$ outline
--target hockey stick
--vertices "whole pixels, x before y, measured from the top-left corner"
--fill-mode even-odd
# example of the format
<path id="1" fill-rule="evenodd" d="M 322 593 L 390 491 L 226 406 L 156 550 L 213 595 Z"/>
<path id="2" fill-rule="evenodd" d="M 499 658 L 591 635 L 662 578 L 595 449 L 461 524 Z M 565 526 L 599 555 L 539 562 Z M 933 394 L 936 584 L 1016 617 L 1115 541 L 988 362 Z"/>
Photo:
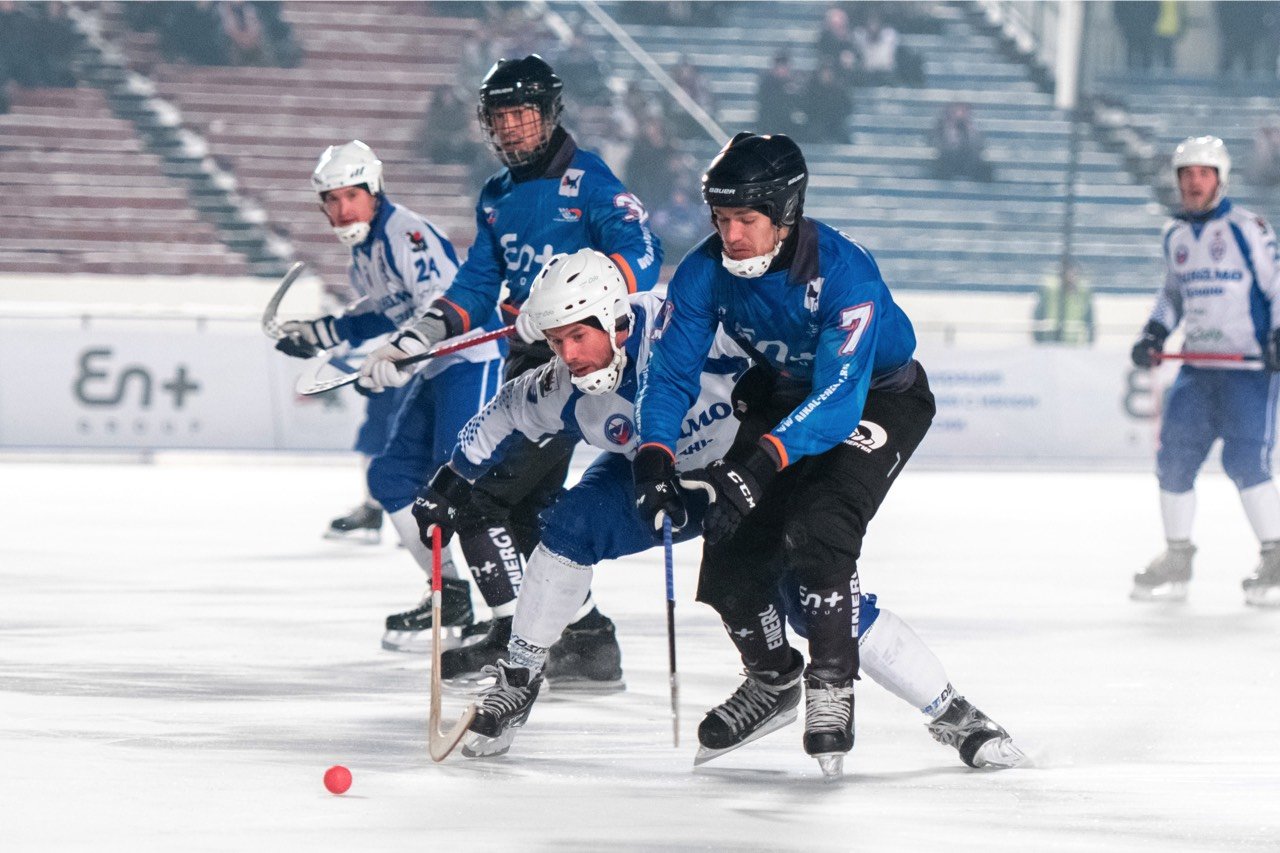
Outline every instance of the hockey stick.
<path id="1" fill-rule="evenodd" d="M 439 526 L 434 526 L 432 530 L 432 635 L 433 643 L 430 691 L 430 708 L 428 726 L 428 744 L 430 757 L 435 762 L 442 762 L 456 747 L 466 733 L 476 713 L 476 705 L 470 704 L 460 717 L 447 732 L 440 728 L 441 710 L 441 667 L 442 645 L 441 639 L 442 595 L 442 536 Z"/>
<path id="2" fill-rule="evenodd" d="M 1172 353 L 1156 352 L 1153 360 L 1155 364 L 1168 360 L 1216 362 L 1242 362 L 1249 363 L 1262 361 L 1262 356 L 1246 355 L 1235 353 L 1198 353 L 1192 352 Z"/>
<path id="3" fill-rule="evenodd" d="M 279 306 L 287 292 L 298 278 L 305 267 L 305 262 L 297 261 L 290 268 L 282 279 L 275 292 L 267 304 L 262 317 L 261 323 L 264 334 L 275 340 L 279 340 L 285 337 L 276 316 Z"/>
<path id="4" fill-rule="evenodd" d="M 672 721 L 673 747 L 679 747 L 679 724 L 678 681 L 674 614 L 675 603 L 674 594 L 672 522 L 664 513 L 663 522 L 663 533 L 667 610 L 667 625 L 669 660 L 669 675 Z"/>
<path id="5" fill-rule="evenodd" d="M 506 326 L 497 330 L 480 332 L 449 339 L 426 352 L 395 361 L 395 366 L 399 369 L 437 357 L 450 354 L 477 345 L 509 337 L 515 334 L 515 326 Z M 353 367 L 351 372 L 342 374 L 325 380 L 319 380 L 303 388 L 300 383 L 296 390 L 300 395 L 311 396 L 356 382 L 360 375 L 359 370 Z"/>

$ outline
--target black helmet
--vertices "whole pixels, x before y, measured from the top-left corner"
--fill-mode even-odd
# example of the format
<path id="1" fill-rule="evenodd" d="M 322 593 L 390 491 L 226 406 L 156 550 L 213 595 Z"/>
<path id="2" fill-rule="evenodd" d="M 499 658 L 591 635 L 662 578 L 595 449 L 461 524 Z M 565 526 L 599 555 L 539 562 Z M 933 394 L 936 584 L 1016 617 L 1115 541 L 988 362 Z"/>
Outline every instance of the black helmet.
<path id="1" fill-rule="evenodd" d="M 508 166 L 514 167 L 534 161 L 545 151 L 553 132 L 558 125 L 562 109 L 561 95 L 563 82 L 540 56 L 533 54 L 520 59 L 500 59 L 492 66 L 481 83 L 477 114 L 482 130 L 499 159 Z M 540 142 L 532 149 L 527 151 L 514 151 L 503 144 L 493 118 L 497 110 L 516 106 L 532 106 L 538 109 L 541 120 Z"/>
<path id="2" fill-rule="evenodd" d="M 759 136 L 748 132 L 740 132 L 718 154 L 702 177 L 702 196 L 709 205 L 721 207 L 748 207 L 762 209 L 777 227 L 793 226 L 802 212 L 808 173 L 802 152 L 790 137 L 780 134 Z"/>

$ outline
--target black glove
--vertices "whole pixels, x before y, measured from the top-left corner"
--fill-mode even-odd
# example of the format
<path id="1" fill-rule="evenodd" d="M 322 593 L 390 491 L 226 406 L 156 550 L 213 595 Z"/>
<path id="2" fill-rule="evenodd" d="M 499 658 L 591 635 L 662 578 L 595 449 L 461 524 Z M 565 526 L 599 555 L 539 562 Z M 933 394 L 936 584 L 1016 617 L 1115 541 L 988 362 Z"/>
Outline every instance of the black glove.
<path id="1" fill-rule="evenodd" d="M 1263 359 L 1266 369 L 1273 372 L 1280 372 L 1280 329 L 1273 331 L 1268 341 L 1263 354 Z"/>
<path id="2" fill-rule="evenodd" d="M 636 508 L 645 524 L 655 532 L 662 531 L 662 514 L 671 519 L 673 531 L 681 529 L 688 521 L 687 511 L 677 481 L 674 459 L 669 451 L 657 445 L 647 445 L 641 447 L 632 463 Z"/>
<path id="3" fill-rule="evenodd" d="M 460 509 L 470 501 L 472 486 L 470 482 L 458 474 L 447 464 L 441 466 L 428 484 L 420 490 L 415 498 L 412 513 L 418 524 L 420 540 L 430 548 L 432 528 L 438 526 L 441 530 L 443 544 L 448 544 L 454 532 L 456 518 Z"/>
<path id="4" fill-rule="evenodd" d="M 320 354 L 321 349 L 303 340 L 299 337 L 283 337 L 276 342 L 275 349 L 291 357 L 306 359 L 312 358 Z"/>
<path id="5" fill-rule="evenodd" d="M 745 420 L 749 411 L 758 410 L 768 404 L 777 384 L 777 370 L 759 365 L 753 365 L 737 380 L 731 393 L 731 401 L 734 416 L 739 420 Z"/>
<path id="6" fill-rule="evenodd" d="M 744 451 L 731 450 L 725 458 L 714 462 L 702 471 L 694 472 L 681 478 L 679 484 L 689 489 L 698 488 L 708 493 L 710 503 L 703 522 L 704 538 L 709 545 L 731 536 L 745 517 L 760 504 L 764 491 L 780 470 L 773 455 L 761 445 L 757 444 Z"/>
<path id="7" fill-rule="evenodd" d="M 1131 352 L 1131 360 L 1136 367 L 1149 369 L 1158 363 L 1158 354 L 1162 352 L 1166 340 L 1170 331 L 1155 321 L 1149 321 L 1144 328 L 1140 338 L 1134 345 Z"/>

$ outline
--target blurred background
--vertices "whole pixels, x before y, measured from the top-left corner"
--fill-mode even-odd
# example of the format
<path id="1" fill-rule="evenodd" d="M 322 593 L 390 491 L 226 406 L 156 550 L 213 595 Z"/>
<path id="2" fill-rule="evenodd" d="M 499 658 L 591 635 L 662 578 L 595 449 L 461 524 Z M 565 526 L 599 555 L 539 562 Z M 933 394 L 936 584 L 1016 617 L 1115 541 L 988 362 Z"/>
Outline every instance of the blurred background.
<path id="1" fill-rule="evenodd" d="M 1272 222 L 1280 210 L 1280 3 L 1274 2 L 586 2 L 137 2 L 0 2 L 0 191 L 7 203 L 0 228 L 0 450 L 146 454 L 162 449 L 344 452 L 364 409 L 352 391 L 301 399 L 292 392 L 297 364 L 274 352 L 258 326 L 263 307 L 291 262 L 304 260 L 308 271 L 282 312 L 303 317 L 346 304 L 345 251 L 332 236 L 307 179 L 323 148 L 359 137 L 385 162 L 388 194 L 437 222 L 461 249 L 472 242 L 475 196 L 498 164 L 481 142 L 473 113 L 479 81 L 495 58 L 538 52 L 549 60 L 566 83 L 565 123 L 584 146 L 598 151 L 647 206 L 671 269 L 710 226 L 698 192 L 699 174 L 727 137 L 740 130 L 792 133 L 802 144 L 812 171 L 805 212 L 841 228 L 869 249 L 914 322 L 939 405 L 938 420 L 916 459 L 934 465 L 1151 467 L 1153 375 L 1130 369 L 1127 356 L 1161 282 L 1160 230 L 1175 192 L 1168 156 L 1186 135 L 1221 135 L 1234 159 L 1229 196 Z"/>

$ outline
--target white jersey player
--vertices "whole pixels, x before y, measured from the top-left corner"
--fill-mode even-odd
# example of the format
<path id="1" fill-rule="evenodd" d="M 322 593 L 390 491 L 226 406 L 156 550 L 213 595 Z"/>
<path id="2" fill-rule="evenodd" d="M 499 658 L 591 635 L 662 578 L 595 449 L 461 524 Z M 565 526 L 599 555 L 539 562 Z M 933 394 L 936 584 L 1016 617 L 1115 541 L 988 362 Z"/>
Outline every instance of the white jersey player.
<path id="1" fill-rule="evenodd" d="M 1162 515 L 1167 549 L 1134 579 L 1134 600 L 1183 600 L 1186 596 L 1195 548 L 1191 540 L 1195 503 L 1194 481 L 1214 441 L 1222 438 L 1222 465 L 1238 489 L 1247 517 L 1260 543 L 1261 561 L 1257 571 L 1243 582 L 1247 603 L 1280 606 L 1280 496 L 1272 479 L 1270 457 L 1274 441 L 1280 347 L 1280 269 L 1275 232 L 1259 215 L 1233 205 L 1226 195 L 1231 162 L 1222 140 L 1207 136 L 1186 140 L 1177 147 L 1172 160 L 1183 208 L 1164 229 L 1163 242 L 1167 273 L 1150 318 L 1131 354 L 1137 367 L 1151 367 L 1157 360 L 1171 331 L 1180 324 L 1184 328 L 1183 364 L 1163 407 L 1157 463 Z"/>
<path id="2" fill-rule="evenodd" d="M 446 530 L 468 495 L 470 482 L 499 460 L 511 437 L 518 434 L 534 440 L 567 433 L 605 451 L 544 516 L 544 536 L 528 562 L 506 661 L 496 661 L 482 671 L 497 680 L 486 691 L 463 753 L 475 756 L 500 754 L 508 750 L 517 727 L 523 725 L 542 684 L 547 649 L 573 617 L 590 584 L 595 563 L 644 551 L 656 540 L 634 509 L 629 459 L 635 455 L 634 399 L 637 377 L 645 369 L 651 341 L 664 322 L 663 301 L 651 294 L 628 295 L 621 275 L 606 256 L 588 249 L 553 257 L 540 274 L 523 309 L 550 344 L 557 357 L 539 370 L 510 381 L 464 429 L 450 464 L 441 468 L 414 508 L 426 538 L 435 524 Z M 900 618 L 877 607 L 875 595 L 864 595 L 860 644 L 864 670 L 876 681 L 930 717 L 929 730 L 938 741 L 955 747 L 970 766 L 1013 766 L 1025 759 L 1006 732 L 954 691 L 939 660 Z M 702 369 L 702 392 L 690 409 L 676 450 L 678 470 L 693 470 L 721 457 L 733 442 L 738 426 L 731 405 L 732 382 L 750 363 L 736 344 L 726 336 L 717 339 Z M 705 495 L 687 494 L 691 522 L 676 534 L 677 541 L 696 536 L 698 516 L 706 509 Z M 781 714 L 770 732 L 796 718 Z"/>

